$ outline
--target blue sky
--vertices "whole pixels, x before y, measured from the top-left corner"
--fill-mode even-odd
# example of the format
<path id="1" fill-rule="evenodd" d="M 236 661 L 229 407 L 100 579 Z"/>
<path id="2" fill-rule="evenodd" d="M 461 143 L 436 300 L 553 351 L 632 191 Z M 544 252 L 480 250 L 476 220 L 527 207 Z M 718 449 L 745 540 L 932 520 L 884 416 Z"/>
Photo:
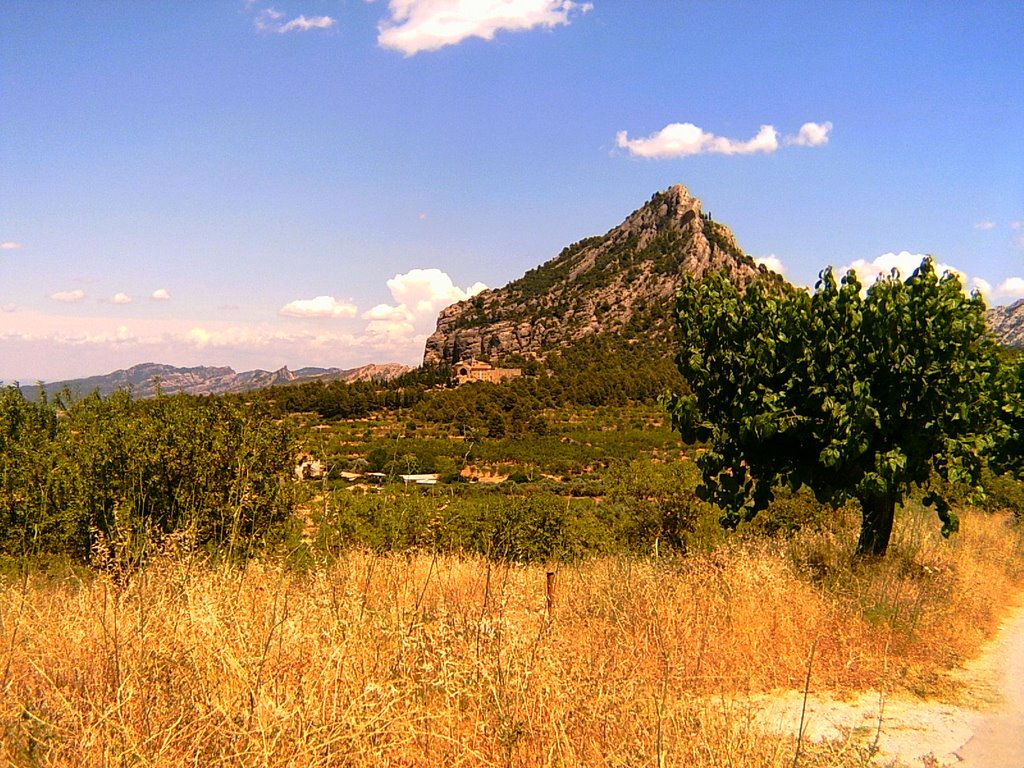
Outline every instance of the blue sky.
<path id="1" fill-rule="evenodd" d="M 995 305 L 1024 297 L 1024 5 L 1019 2 L 755 2 L 591 0 L 240 0 L 175 2 L 7 0 L 0 9 L 0 381 L 52 380 L 101 373 L 149 360 L 180 365 L 230 365 L 238 369 L 418 362 L 439 308 L 484 286 L 499 287 L 581 238 L 607 231 L 659 190 L 681 182 L 734 231 L 744 250 L 779 267 L 797 284 L 811 284 L 824 265 L 871 270 L 913 264 L 925 253 L 959 272 Z"/>

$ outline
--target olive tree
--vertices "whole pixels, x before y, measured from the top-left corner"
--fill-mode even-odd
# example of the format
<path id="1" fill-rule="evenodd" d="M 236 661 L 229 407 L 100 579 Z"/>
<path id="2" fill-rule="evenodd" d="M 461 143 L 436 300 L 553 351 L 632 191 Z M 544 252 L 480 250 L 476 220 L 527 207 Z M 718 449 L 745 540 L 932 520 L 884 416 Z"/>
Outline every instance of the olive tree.
<path id="1" fill-rule="evenodd" d="M 673 422 L 686 441 L 707 443 L 697 461 L 702 473 L 701 496 L 724 510 L 723 524 L 731 527 L 752 518 L 772 501 L 776 487 L 809 487 L 819 501 L 836 506 L 854 498 L 861 505 L 862 523 L 856 552 L 861 556 L 884 556 L 889 543 L 896 507 L 916 488 L 923 489 L 925 503 L 936 507 L 945 536 L 958 529 L 958 521 L 942 494 L 931 486 L 934 477 L 978 488 L 982 461 L 998 411 L 994 389 L 999 367 L 994 343 L 986 333 L 984 301 L 977 295 L 966 295 L 958 278 L 949 272 L 939 276 L 928 258 L 906 281 L 894 272 L 878 280 L 865 293 L 853 270 L 837 282 L 830 268 L 822 273 L 813 293 L 797 290 L 784 292 L 754 284 L 743 293 L 723 276 L 712 276 L 699 283 L 687 278 L 677 296 L 676 315 L 682 346 L 675 360 L 691 391 L 667 398 Z"/>

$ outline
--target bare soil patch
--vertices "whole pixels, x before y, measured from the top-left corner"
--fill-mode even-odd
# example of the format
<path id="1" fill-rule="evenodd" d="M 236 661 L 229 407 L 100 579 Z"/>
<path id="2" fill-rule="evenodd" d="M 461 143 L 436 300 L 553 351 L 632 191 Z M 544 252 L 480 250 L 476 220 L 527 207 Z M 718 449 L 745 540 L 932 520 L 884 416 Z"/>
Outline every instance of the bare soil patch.
<path id="1" fill-rule="evenodd" d="M 803 739 L 810 741 L 852 741 L 873 748 L 875 764 L 889 767 L 906 766 L 977 768 L 1022 768 L 1024 764 L 1024 606 L 1018 601 L 997 633 L 976 658 L 950 675 L 958 685 L 956 702 L 921 700 L 903 692 L 889 695 L 873 690 L 842 701 L 827 693 L 811 693 L 805 698 L 801 690 L 754 697 L 753 703 L 760 708 L 758 723 L 771 733 L 798 735 L 803 717 Z"/>

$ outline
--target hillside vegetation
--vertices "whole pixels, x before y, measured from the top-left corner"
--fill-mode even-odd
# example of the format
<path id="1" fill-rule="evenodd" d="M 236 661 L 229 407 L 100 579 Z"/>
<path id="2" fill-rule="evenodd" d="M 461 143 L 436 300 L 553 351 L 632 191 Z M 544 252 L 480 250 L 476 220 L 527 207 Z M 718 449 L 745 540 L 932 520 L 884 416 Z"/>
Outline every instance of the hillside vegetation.
<path id="1" fill-rule="evenodd" d="M 577 352 L 553 355 L 550 369 L 514 382 L 438 389 L 446 370 L 428 368 L 391 383 L 314 384 L 240 397 L 89 398 L 28 403 L 14 388 L 2 392 L 3 588 L 0 592 L 0 757 L 9 765 L 519 765 L 789 766 L 798 747 L 792 738 L 765 736 L 743 696 L 751 692 L 801 686 L 809 671 L 815 688 L 909 690 L 928 695 L 956 696 L 946 672 L 977 649 L 1020 584 L 1020 540 L 1013 513 L 1022 495 L 1016 482 L 991 477 L 987 509 L 963 509 L 963 533 L 946 542 L 915 505 L 901 515 L 887 562 L 853 565 L 857 510 L 832 510 L 805 494 L 780 492 L 769 510 L 731 535 L 718 526 L 719 511 L 696 498 L 697 470 L 655 399 L 663 388 L 680 384 L 673 365 L 640 345 L 595 339 Z M 863 766 L 871 739 L 852 734 L 842 742 L 799 745 L 803 766 Z M 322 460 L 326 474 L 316 482 L 293 480 L 295 456 L 301 448 Z M 412 471 L 437 472 L 443 481 L 430 489 L 404 486 L 397 475 Z M 380 485 L 342 477 L 375 469 L 385 475 Z"/>
<path id="2" fill-rule="evenodd" d="M 1021 460 L 1024 367 L 985 337 L 980 304 L 943 281 L 933 293 L 971 306 L 967 324 L 941 310 L 965 343 L 939 355 L 892 332 L 856 342 L 830 325 L 837 316 L 851 329 L 874 318 L 854 282 L 825 281 L 822 296 L 794 292 L 754 263 L 681 186 L 659 194 L 606 236 L 582 241 L 520 280 L 443 312 L 425 366 L 385 381 L 316 381 L 219 396 L 60 393 L 31 401 L 18 387 L 0 388 L 0 761 L 7 765 L 300 766 L 865 766 L 873 755 L 870 728 L 818 745 L 764 733 L 748 695 L 778 689 L 903 692 L 952 700 L 960 694 L 949 671 L 976 652 L 1022 587 Z M 893 530 L 864 558 L 861 486 L 889 478 Z M 521 379 L 454 387 L 448 362 L 467 353 L 524 371 Z M 981 352 L 969 397 L 945 398 L 947 373 Z M 727 302 L 686 302 L 698 277 L 723 270 L 727 278 L 703 283 Z M 936 453 L 922 438 L 964 438 L 964 451 Z M 925 490 L 946 524 L 941 534 L 917 500 Z M 912 412 L 902 392 L 923 382 L 917 400 L 938 406 Z M 871 437 L 872 430 L 913 437 L 910 447 Z M 918 330 L 938 328 L 932 313 L 910 313 Z M 887 282 L 890 304 L 909 307 L 895 282 Z M 979 392 L 987 397 L 984 423 L 971 416 Z M 666 308 L 682 287 L 674 326 Z"/>

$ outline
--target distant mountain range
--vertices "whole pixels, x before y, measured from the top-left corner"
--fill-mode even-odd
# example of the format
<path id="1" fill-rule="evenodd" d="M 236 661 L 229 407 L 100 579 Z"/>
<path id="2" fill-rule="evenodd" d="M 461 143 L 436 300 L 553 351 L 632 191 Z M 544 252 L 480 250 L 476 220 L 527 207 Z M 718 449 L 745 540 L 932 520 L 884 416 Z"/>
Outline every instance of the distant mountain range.
<path id="1" fill-rule="evenodd" d="M 28 399 L 36 399 L 42 389 L 50 396 L 67 388 L 76 396 L 84 396 L 96 391 L 105 396 L 119 390 L 130 389 L 135 396 L 140 398 L 153 397 L 158 389 L 166 394 L 182 392 L 195 395 L 237 393 L 261 389 L 273 386 L 299 384 L 312 381 L 342 381 L 389 380 L 411 369 L 407 366 L 394 363 L 365 365 L 354 369 L 322 368 L 307 367 L 292 371 L 285 367 L 273 372 L 255 370 L 238 373 L 229 367 L 211 367 L 205 366 L 185 368 L 153 363 L 145 363 L 103 375 L 49 383 L 39 386 L 22 386 L 21 390 Z"/>

